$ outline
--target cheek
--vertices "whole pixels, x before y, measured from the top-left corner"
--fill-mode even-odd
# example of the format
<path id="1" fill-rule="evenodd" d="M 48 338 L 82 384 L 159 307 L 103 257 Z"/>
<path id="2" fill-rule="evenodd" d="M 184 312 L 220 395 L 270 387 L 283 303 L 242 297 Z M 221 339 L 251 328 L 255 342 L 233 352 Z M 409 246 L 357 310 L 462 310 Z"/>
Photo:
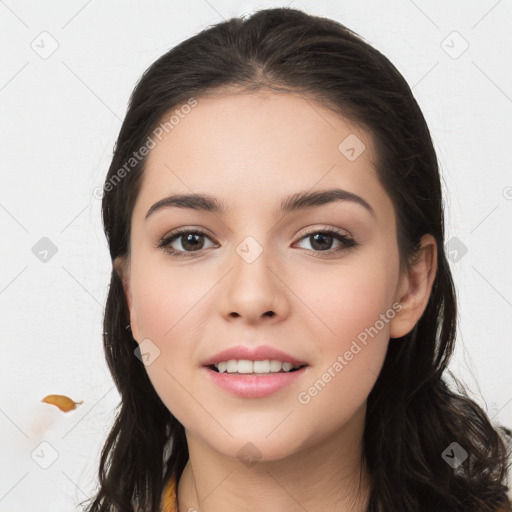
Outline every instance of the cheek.
<path id="1" fill-rule="evenodd" d="M 311 273 L 305 272 L 305 275 L 315 275 L 314 279 L 299 279 L 292 286 L 298 297 L 304 298 L 305 306 L 298 304 L 297 315 L 304 315 L 302 320 L 297 317 L 298 324 L 306 321 L 309 325 L 309 330 L 314 332 L 322 340 L 321 351 L 341 350 L 362 332 L 374 325 L 392 306 L 396 276 L 394 271 L 384 262 L 378 262 L 370 258 L 363 258 L 355 264 L 341 265 L 337 268 L 312 269 Z M 379 331 L 383 331 L 383 338 L 389 331 L 389 323 L 379 321 L 378 326 Z"/>
<path id="2" fill-rule="evenodd" d="M 217 279 L 213 279 L 210 271 L 209 277 L 195 270 L 182 268 L 170 270 L 162 265 L 154 264 L 144 266 L 139 264 L 138 271 L 134 265 L 132 276 L 132 287 L 140 340 L 157 355 L 145 369 L 156 391 L 168 409 L 181 420 L 190 408 L 190 382 L 195 373 L 194 365 L 199 365 L 196 352 L 198 341 L 204 337 L 213 314 L 210 295 Z"/>
<path id="3" fill-rule="evenodd" d="M 205 300 L 214 283 L 206 277 L 203 279 L 198 272 L 185 269 L 171 269 L 156 265 L 150 265 L 150 270 L 140 269 L 143 270 L 131 278 L 135 281 L 132 286 L 134 297 L 134 306 L 137 316 L 141 338 L 147 338 L 154 339 L 156 343 L 165 343 L 176 338 L 176 334 L 186 326 L 188 330 L 187 338 L 191 339 L 193 335 L 190 328 L 196 321 L 200 321 L 201 317 L 198 313 L 201 309 L 201 303 Z"/>
<path id="4" fill-rule="evenodd" d="M 317 359 L 309 377 L 297 395 L 298 410 L 301 416 L 308 419 L 307 428 L 311 433 L 308 437 L 324 436 L 334 432 L 349 421 L 365 403 L 374 386 L 383 364 L 387 350 L 389 339 L 389 324 L 380 319 L 380 314 L 386 311 L 386 294 L 375 288 L 374 282 L 357 280 L 357 286 L 349 287 L 350 281 L 345 281 L 347 287 L 340 291 L 328 305 L 328 310 L 325 315 L 326 321 L 334 333 L 325 334 L 325 328 L 316 339 Z"/>
<path id="5" fill-rule="evenodd" d="M 334 428 L 345 421 L 363 404 L 374 385 L 383 363 L 388 346 L 390 321 L 395 315 L 391 291 L 394 285 L 395 273 L 385 262 L 374 261 L 339 268 L 336 272 L 330 271 L 323 276 L 317 272 L 313 285 L 302 289 L 302 295 L 310 297 L 316 316 L 309 321 L 311 337 L 315 344 L 317 357 L 308 382 L 308 387 L 301 390 L 297 400 L 313 418 L 322 418 Z M 328 409 L 333 414 L 328 419 L 321 413 Z"/>

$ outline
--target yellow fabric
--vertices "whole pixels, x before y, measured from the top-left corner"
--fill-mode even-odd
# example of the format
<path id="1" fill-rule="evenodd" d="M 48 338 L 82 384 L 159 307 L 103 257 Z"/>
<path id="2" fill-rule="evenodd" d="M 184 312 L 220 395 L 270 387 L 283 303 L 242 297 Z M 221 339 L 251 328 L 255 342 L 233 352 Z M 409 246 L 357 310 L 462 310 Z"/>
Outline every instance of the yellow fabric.
<path id="1" fill-rule="evenodd" d="M 162 496 L 162 512 L 178 512 L 178 508 L 176 500 L 176 485 L 174 477 L 170 477 L 164 488 Z"/>

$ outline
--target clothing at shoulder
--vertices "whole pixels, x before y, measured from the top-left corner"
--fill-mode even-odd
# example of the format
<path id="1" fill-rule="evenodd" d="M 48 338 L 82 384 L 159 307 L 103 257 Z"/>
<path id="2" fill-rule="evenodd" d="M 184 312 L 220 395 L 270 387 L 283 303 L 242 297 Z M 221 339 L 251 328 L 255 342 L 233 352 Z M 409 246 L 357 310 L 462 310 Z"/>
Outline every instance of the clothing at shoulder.
<path id="1" fill-rule="evenodd" d="M 162 495 L 162 512 L 177 512 L 178 508 L 176 500 L 176 485 L 175 478 L 171 476 L 167 482 L 164 488 Z"/>

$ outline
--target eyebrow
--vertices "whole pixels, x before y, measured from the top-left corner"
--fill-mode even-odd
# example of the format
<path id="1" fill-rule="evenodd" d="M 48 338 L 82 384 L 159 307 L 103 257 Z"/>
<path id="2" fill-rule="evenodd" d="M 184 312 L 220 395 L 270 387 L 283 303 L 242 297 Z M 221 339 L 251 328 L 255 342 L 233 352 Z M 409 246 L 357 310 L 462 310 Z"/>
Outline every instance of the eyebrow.
<path id="1" fill-rule="evenodd" d="M 366 209 L 372 216 L 376 217 L 375 211 L 367 201 L 361 197 L 351 192 L 337 188 L 327 190 L 310 192 L 306 191 L 293 194 L 283 199 L 278 210 L 278 214 L 286 214 L 291 212 L 309 208 L 318 207 L 340 201 L 349 201 L 360 205 Z M 151 206 L 145 216 L 145 220 L 157 211 L 169 207 L 174 207 L 227 215 L 227 209 L 223 202 L 214 196 L 203 194 L 177 194 L 163 198 Z"/>

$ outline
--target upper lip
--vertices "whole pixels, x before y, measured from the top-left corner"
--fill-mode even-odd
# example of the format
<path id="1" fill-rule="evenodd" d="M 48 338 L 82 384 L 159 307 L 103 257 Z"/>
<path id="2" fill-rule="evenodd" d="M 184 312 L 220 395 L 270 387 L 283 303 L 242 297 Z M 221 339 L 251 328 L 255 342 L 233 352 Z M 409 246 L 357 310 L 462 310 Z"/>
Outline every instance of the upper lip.
<path id="1" fill-rule="evenodd" d="M 219 352 L 203 362 L 203 366 L 209 366 L 224 361 L 245 359 L 246 360 L 256 361 L 267 360 L 278 360 L 282 362 L 288 362 L 297 365 L 307 365 L 308 363 L 298 359 L 280 350 L 268 345 L 262 345 L 255 347 L 249 347 L 242 345 L 238 345 Z"/>

